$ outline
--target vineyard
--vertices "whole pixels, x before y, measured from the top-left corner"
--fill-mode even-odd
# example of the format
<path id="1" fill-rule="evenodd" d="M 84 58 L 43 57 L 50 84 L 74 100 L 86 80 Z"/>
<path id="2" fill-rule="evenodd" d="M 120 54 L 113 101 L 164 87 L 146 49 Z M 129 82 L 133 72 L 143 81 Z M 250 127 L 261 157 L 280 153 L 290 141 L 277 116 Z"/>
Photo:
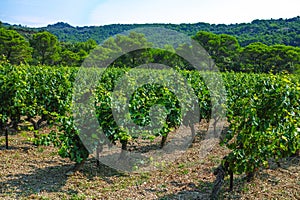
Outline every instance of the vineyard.
<path id="1" fill-rule="evenodd" d="M 68 158 L 76 163 L 73 171 L 82 170 L 89 161 L 89 155 L 95 153 L 100 158 L 105 147 L 116 146 L 122 150 L 121 155 L 126 157 L 126 152 L 132 149 L 131 145 L 136 141 L 151 142 L 159 140 L 158 149 L 163 148 L 171 142 L 172 134 L 182 126 L 191 131 L 190 141 L 187 141 L 185 148 L 194 141 L 194 146 L 197 141 L 197 128 L 203 121 L 213 126 L 214 138 L 220 139 L 220 145 L 229 152 L 220 160 L 219 165 L 215 172 L 217 178 L 223 184 L 225 177 L 230 176 L 230 189 L 233 189 L 233 174 L 245 174 L 250 181 L 261 168 L 268 168 L 273 160 L 279 165 L 281 159 L 297 155 L 300 149 L 300 84 L 298 76 L 289 74 L 264 74 L 223 72 L 219 74 L 212 72 L 204 72 L 162 68 L 153 70 L 142 68 L 134 70 L 127 68 L 109 68 L 105 70 L 83 69 L 85 77 L 76 77 L 79 72 L 78 68 L 65 67 L 32 66 L 22 65 L 16 66 L 1 62 L 0 69 L 0 127 L 3 134 L 7 131 L 10 135 L 14 130 L 19 131 L 26 124 L 28 129 L 34 133 L 33 137 L 28 138 L 32 145 L 43 146 L 54 146 L 61 157 Z M 216 198 L 222 185 L 216 181 L 212 188 L 212 198 Z M 225 121 L 227 125 L 223 130 L 221 135 L 216 134 L 219 124 Z M 134 163 L 132 171 L 144 167 L 138 163 Z M 51 130 L 46 134 L 42 131 L 45 126 Z M 142 162 L 151 164 L 152 158 L 148 158 Z M 97 125 L 92 121 L 96 117 Z"/>

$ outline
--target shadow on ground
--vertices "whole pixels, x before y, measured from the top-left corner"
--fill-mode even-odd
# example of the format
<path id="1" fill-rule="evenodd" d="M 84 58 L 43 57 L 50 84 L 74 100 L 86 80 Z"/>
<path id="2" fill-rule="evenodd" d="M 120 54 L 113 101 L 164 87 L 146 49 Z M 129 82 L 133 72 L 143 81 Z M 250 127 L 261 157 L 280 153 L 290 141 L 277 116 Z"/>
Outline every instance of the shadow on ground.
<path id="1" fill-rule="evenodd" d="M 11 174 L 0 180 L 0 193 L 6 196 L 10 196 L 14 199 L 18 199 L 23 197 L 27 197 L 33 194 L 37 194 L 41 192 L 51 193 L 54 192 L 59 192 L 71 195 L 79 192 L 71 189 L 66 190 L 64 187 L 69 177 L 65 174 L 75 166 L 71 163 L 69 164 L 59 165 L 55 166 L 51 166 L 43 168 L 38 168 L 34 166 L 31 168 L 34 168 L 31 173 L 27 173 Z M 91 178 L 95 176 L 100 176 L 105 182 L 111 183 L 108 177 L 116 175 L 121 176 L 121 173 L 104 165 L 96 166 L 96 161 L 93 159 L 88 159 L 87 163 L 80 173 L 87 178 Z"/>

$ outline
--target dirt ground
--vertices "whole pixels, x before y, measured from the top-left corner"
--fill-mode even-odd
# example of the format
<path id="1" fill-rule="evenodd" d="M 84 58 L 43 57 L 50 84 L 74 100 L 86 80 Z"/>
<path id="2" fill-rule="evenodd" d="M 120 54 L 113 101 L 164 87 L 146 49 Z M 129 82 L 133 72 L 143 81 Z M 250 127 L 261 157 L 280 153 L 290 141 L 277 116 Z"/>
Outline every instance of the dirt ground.
<path id="1" fill-rule="evenodd" d="M 54 147 L 36 146 L 33 145 L 27 140 L 34 135 L 29 131 L 21 131 L 16 134 L 9 136 L 9 149 L 5 149 L 5 139 L 2 135 L 0 138 L 0 199 L 71 199 L 75 200 L 84 199 L 165 199 L 208 199 L 215 179 L 212 171 L 219 165 L 221 160 L 228 152 L 226 148 L 215 145 L 204 158 L 199 158 L 201 146 L 201 130 L 205 130 L 205 125 L 199 125 L 195 142 L 179 157 L 170 163 L 166 163 L 157 170 L 153 171 L 137 173 L 121 172 L 104 165 L 97 166 L 94 158 L 89 158 L 82 170 L 72 175 L 67 175 L 67 172 L 73 167 L 74 163 L 60 157 Z M 234 191 L 228 192 L 229 182 L 228 177 L 226 180 L 220 195 L 220 199 L 295 199 L 300 200 L 300 156 L 285 159 L 280 161 L 281 165 L 279 168 L 275 163 L 271 162 L 269 169 L 261 169 L 257 174 L 254 180 L 250 182 L 246 182 L 244 175 L 234 176 Z"/>

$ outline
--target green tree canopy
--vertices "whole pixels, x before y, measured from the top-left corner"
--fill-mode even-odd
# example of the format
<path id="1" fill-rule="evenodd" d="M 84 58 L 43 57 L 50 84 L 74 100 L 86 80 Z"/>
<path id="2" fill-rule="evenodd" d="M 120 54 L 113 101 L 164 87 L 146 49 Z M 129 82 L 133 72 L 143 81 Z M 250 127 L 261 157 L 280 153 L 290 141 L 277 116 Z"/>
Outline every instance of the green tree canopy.
<path id="1" fill-rule="evenodd" d="M 20 64 L 21 62 L 25 62 L 30 61 L 31 57 L 31 49 L 29 45 L 28 41 L 26 41 L 24 37 L 14 30 L 8 30 L 4 28 L 0 28 L 0 59 L 7 59 L 10 63 L 15 64 Z"/>
<path id="2" fill-rule="evenodd" d="M 227 70 L 236 70 L 237 66 L 236 67 L 236 62 L 238 55 L 238 53 L 240 46 L 237 40 L 234 36 L 231 36 L 226 34 L 222 34 L 218 35 L 213 33 L 203 31 L 199 31 L 196 35 L 192 37 L 195 40 L 199 42 L 201 46 L 205 49 L 214 61 L 215 63 L 222 71 Z"/>
<path id="3" fill-rule="evenodd" d="M 61 42 L 60 45 L 61 49 L 60 58 L 59 64 L 66 66 L 80 66 L 91 51 L 97 47 L 97 44 L 95 40 L 90 39 L 85 42 L 79 42 L 75 43 L 67 42 Z"/>
<path id="4" fill-rule="evenodd" d="M 260 72 L 268 73 L 268 72 L 272 71 L 273 73 L 277 73 L 282 71 L 286 71 L 290 73 L 294 73 L 300 66 L 300 48 L 296 47 L 281 45 L 276 45 L 268 46 L 264 44 L 258 42 L 250 44 L 241 50 L 241 62 L 243 66 L 243 71 Z"/>
<path id="5" fill-rule="evenodd" d="M 129 35 L 118 35 L 115 37 L 111 37 L 105 41 L 102 45 L 95 48 L 92 54 L 87 58 L 94 63 L 98 63 L 96 65 L 100 66 L 104 66 L 112 62 L 114 66 L 121 67 L 134 67 L 140 64 L 144 64 L 145 58 L 141 55 L 143 55 L 140 50 L 150 48 L 152 44 L 148 42 L 146 38 L 143 34 L 134 32 L 130 32 Z M 138 51 L 131 51 L 136 50 Z M 116 60 L 114 59 L 119 58 Z"/>
<path id="6" fill-rule="evenodd" d="M 41 32 L 34 34 L 30 42 L 31 45 L 34 49 L 33 54 L 33 58 L 41 64 L 46 64 L 51 65 L 56 64 L 59 60 L 59 44 L 58 40 L 56 36 L 48 32 L 44 31 L 45 32 Z"/>
<path id="7" fill-rule="evenodd" d="M 266 66 L 266 59 L 269 58 L 270 54 L 270 50 L 269 46 L 259 42 L 255 42 L 250 44 L 244 48 L 242 49 L 241 54 L 242 70 L 248 72 L 267 72 L 270 70 L 269 66 Z"/>
<path id="8" fill-rule="evenodd" d="M 272 45 L 274 46 L 270 46 L 270 55 L 265 64 L 273 67 L 272 71 L 277 72 L 284 71 L 284 70 L 291 73 L 295 72 L 300 66 L 300 48 L 298 47 L 289 46 L 283 45 Z"/>

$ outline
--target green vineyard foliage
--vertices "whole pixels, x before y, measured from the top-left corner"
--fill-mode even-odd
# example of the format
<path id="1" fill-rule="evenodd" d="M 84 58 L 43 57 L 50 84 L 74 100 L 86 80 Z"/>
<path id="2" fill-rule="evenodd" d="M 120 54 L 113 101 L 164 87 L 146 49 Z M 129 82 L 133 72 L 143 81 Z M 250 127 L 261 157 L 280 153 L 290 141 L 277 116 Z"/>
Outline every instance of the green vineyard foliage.
<path id="1" fill-rule="evenodd" d="M 300 135 L 299 131 L 300 125 L 300 88 L 299 77 L 286 74 L 266 74 L 221 73 L 226 90 L 226 97 L 213 93 L 205 83 L 202 74 L 196 71 L 174 70 L 175 71 L 162 70 L 158 72 L 157 79 L 168 80 L 160 84 L 149 81 L 152 74 L 143 69 L 138 69 L 130 75 L 147 80 L 147 84 L 139 85 L 133 84 L 135 80 L 128 76 L 126 81 L 133 83 L 128 85 L 127 89 L 133 92 L 129 98 L 123 97 L 123 86 L 117 91 L 113 90 L 118 86 L 118 81 L 129 74 L 130 69 L 110 68 L 101 74 L 101 78 L 95 89 L 81 91 L 81 97 L 90 92 L 94 99 L 95 115 L 99 123 L 99 127 L 92 127 L 91 130 L 101 129 L 105 135 L 100 135 L 93 132 L 85 137 L 95 140 L 95 148 L 104 142 L 100 138 L 108 138 L 111 143 L 118 141 L 122 143 L 126 142 L 138 136 L 133 129 L 126 128 L 126 120 L 131 120 L 139 126 L 151 126 L 151 119 L 157 119 L 160 129 L 152 135 L 145 131 L 144 138 L 152 138 L 160 136 L 166 136 L 184 122 L 184 116 L 197 105 L 200 111 L 199 116 L 192 116 L 185 126 L 195 123 L 202 119 L 210 120 L 211 119 L 218 120 L 215 107 L 218 103 L 218 99 L 225 99 L 226 114 L 227 120 L 230 124 L 225 136 L 221 143 L 231 150 L 223 162 L 229 163 L 228 172 L 239 173 L 251 173 L 261 166 L 267 166 L 270 158 L 278 159 L 290 156 L 300 149 Z M 25 65 L 15 66 L 5 63 L 0 63 L 0 123 L 1 129 L 10 126 L 16 127 L 23 121 L 31 122 L 37 132 L 42 122 L 57 127 L 48 134 L 37 134 L 33 141 L 36 145 L 48 145 L 52 144 L 58 148 L 59 154 L 63 157 L 67 157 L 79 164 L 88 157 L 89 152 L 79 138 L 80 128 L 76 126 L 76 121 L 73 115 L 73 101 L 72 97 L 73 87 L 78 69 L 69 67 L 29 66 Z M 129 114 L 117 123 L 112 115 L 123 109 L 127 102 Z M 83 119 L 89 119 L 91 115 L 84 109 L 80 114 Z M 152 109 L 161 109 L 161 115 L 153 116 Z M 194 104 L 190 94 L 195 95 L 198 105 Z M 188 88 L 183 82 L 175 79 L 187 80 Z M 175 72 L 179 74 L 176 79 L 171 77 Z M 117 104 L 113 104 L 113 98 L 118 98 Z"/>
<path id="2" fill-rule="evenodd" d="M 277 159 L 290 156 L 300 149 L 299 121 L 300 113 L 300 103 L 299 99 L 300 95 L 299 79 L 290 75 L 283 74 L 281 75 L 251 74 L 230 73 L 224 76 L 228 94 L 227 108 L 227 116 L 230 123 L 229 129 L 223 142 L 231 151 L 224 161 L 229 163 L 229 171 L 236 173 L 254 173 L 256 169 L 262 165 L 267 165 L 271 157 Z"/>

